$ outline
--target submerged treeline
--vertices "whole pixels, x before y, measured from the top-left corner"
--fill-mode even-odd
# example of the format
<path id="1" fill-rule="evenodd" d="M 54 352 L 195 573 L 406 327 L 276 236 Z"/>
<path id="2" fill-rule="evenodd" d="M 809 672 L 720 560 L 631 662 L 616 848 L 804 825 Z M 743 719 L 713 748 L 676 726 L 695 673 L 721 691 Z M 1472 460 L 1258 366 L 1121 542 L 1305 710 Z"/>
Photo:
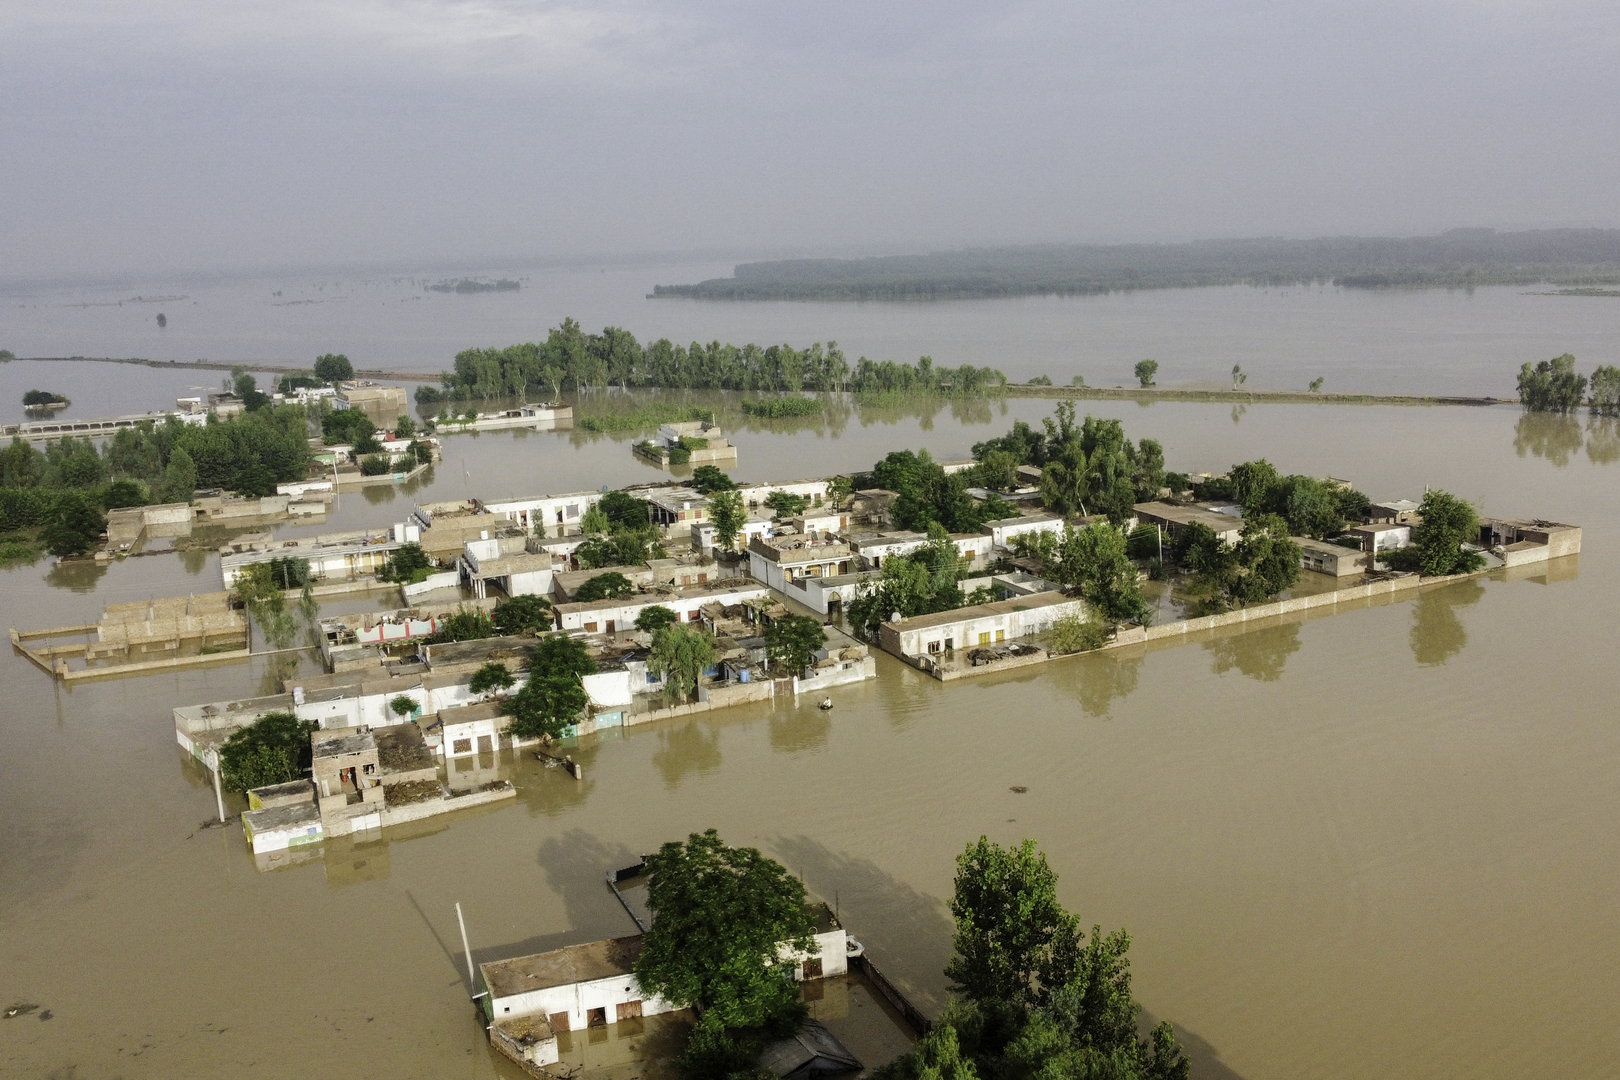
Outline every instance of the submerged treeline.
<path id="1" fill-rule="evenodd" d="M 464 350 L 456 355 L 453 370 L 441 373 L 442 388 L 423 383 L 416 389 L 416 400 L 423 403 L 537 393 L 559 398 L 563 391 L 611 387 L 789 392 L 852 392 L 858 394 L 976 394 L 1006 386 L 1004 373 L 984 366 L 936 367 L 928 356 L 912 364 L 870 360 L 862 356 L 852 366 L 836 342 L 818 343 L 801 350 L 788 345 L 698 343 L 682 346 L 663 338 L 644 346 L 627 330 L 608 326 L 599 334 L 586 334 L 571 317 L 550 331 L 543 342 Z"/>
<path id="2" fill-rule="evenodd" d="M 1081 295 L 1141 289 L 1327 283 L 1354 288 L 1455 288 L 1546 283 L 1572 287 L 1620 284 L 1620 230 L 1572 229 L 1501 233 L 1488 229 L 1457 229 L 1435 236 L 1400 238 L 1235 239 L 1166 244 L 1024 246 L 862 259 L 808 259 L 740 264 L 732 276 L 693 284 L 655 286 L 652 296 L 742 300 L 902 300 L 1054 294 Z"/>

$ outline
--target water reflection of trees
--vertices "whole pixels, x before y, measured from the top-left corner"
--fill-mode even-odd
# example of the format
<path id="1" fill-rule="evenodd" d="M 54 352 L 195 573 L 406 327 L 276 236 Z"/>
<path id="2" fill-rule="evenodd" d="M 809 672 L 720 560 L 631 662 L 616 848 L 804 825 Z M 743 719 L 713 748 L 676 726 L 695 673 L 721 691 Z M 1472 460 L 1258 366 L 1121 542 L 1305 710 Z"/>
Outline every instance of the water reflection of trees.
<path id="1" fill-rule="evenodd" d="M 1528 453 L 1546 459 L 1559 469 L 1567 466 L 1572 455 L 1582 447 L 1582 434 L 1579 422 L 1573 417 L 1565 414 L 1526 411 L 1521 414 L 1515 426 L 1514 449 L 1521 459 Z"/>
<path id="2" fill-rule="evenodd" d="M 1137 689 L 1140 668 L 1145 655 L 1139 652 L 1127 655 L 1114 650 L 1081 658 L 1070 665 L 1075 673 L 1074 688 L 1075 696 L 1084 711 L 1093 717 L 1105 717 L 1110 714 L 1112 703 L 1117 699 L 1122 701 Z"/>
<path id="3" fill-rule="evenodd" d="M 58 559 L 54 566 L 48 571 L 45 577 L 47 584 L 57 588 L 65 588 L 75 592 L 84 593 L 94 591 L 101 578 L 107 573 L 109 564 L 98 562 L 92 559 L 74 559 L 68 560 Z"/>
<path id="4" fill-rule="evenodd" d="M 394 484 L 379 484 L 362 487 L 362 493 L 367 503 L 373 505 L 381 505 L 392 501 L 397 497 Z"/>
<path id="5" fill-rule="evenodd" d="M 1593 417 L 1588 421 L 1585 438 L 1585 447 L 1588 458 L 1594 464 L 1611 464 L 1620 459 L 1620 421 L 1610 417 Z"/>
<path id="6" fill-rule="evenodd" d="M 1486 591 L 1479 580 L 1469 580 L 1451 586 L 1422 593 L 1415 601 L 1409 639 L 1414 658 L 1421 665 L 1429 666 L 1442 665 L 1467 645 L 1467 633 L 1455 610 L 1477 603 Z"/>
<path id="7" fill-rule="evenodd" d="M 1234 405 L 1231 410 L 1231 420 L 1234 425 L 1238 425 L 1247 411 L 1247 405 L 1240 403 Z"/>
<path id="8" fill-rule="evenodd" d="M 777 752 L 790 753 L 825 748 L 832 726 L 831 713 L 814 707 L 805 706 L 779 710 L 773 713 L 769 722 L 769 736 L 771 745 Z"/>
<path id="9" fill-rule="evenodd" d="M 1264 682 L 1276 681 L 1281 677 L 1288 657 L 1301 648 L 1298 624 L 1286 624 L 1230 634 L 1204 643 L 1204 648 L 1213 655 L 1212 672 L 1219 675 L 1235 668 L 1243 675 Z"/>
<path id="10" fill-rule="evenodd" d="M 674 791 L 689 774 L 703 775 L 717 770 L 721 763 L 719 728 L 694 719 L 678 727 L 659 731 L 660 748 L 653 754 L 653 762 L 670 790 Z"/>

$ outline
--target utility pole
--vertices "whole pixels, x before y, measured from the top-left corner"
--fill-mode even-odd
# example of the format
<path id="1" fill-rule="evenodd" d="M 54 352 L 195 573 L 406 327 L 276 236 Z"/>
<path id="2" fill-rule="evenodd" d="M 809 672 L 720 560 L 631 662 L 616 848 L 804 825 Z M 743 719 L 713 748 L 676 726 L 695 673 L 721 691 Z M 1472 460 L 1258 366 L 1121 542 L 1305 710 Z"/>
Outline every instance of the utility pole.
<path id="1" fill-rule="evenodd" d="M 214 758 L 213 777 L 219 821 L 223 824 L 226 819 L 222 795 L 221 770 L 217 748 L 213 753 Z"/>
<path id="2" fill-rule="evenodd" d="M 456 902 L 455 906 L 467 965 L 470 991 L 476 988 L 476 981 L 465 924 L 460 903 Z"/>

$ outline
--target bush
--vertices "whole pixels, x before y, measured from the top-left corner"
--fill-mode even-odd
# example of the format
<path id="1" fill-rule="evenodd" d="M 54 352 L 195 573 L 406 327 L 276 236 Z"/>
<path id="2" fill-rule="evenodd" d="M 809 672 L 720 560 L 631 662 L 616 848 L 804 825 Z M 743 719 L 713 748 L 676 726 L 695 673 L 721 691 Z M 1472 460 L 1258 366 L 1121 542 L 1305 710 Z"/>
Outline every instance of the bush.
<path id="1" fill-rule="evenodd" d="M 1049 635 L 1050 650 L 1058 654 L 1068 654 L 1100 648 L 1106 641 L 1107 628 L 1096 619 L 1084 620 L 1072 615 L 1056 620 Z"/>
<path id="2" fill-rule="evenodd" d="M 553 608 L 549 601 L 539 595 L 523 595 L 506 599 L 496 607 L 491 620 L 501 635 L 518 635 L 552 628 Z"/>
<path id="3" fill-rule="evenodd" d="M 488 638 L 497 636 L 497 630 L 489 615 L 482 610 L 463 607 L 441 620 L 437 632 L 425 639 L 427 644 L 439 644 L 458 641 Z"/>
<path id="4" fill-rule="evenodd" d="M 360 471 L 363 476 L 379 476 L 391 473 L 393 468 L 390 457 L 385 454 L 371 454 L 362 458 L 360 462 Z"/>
<path id="5" fill-rule="evenodd" d="M 574 602 L 586 602 L 627 597 L 635 592 L 634 586 L 623 574 L 616 571 L 610 571 L 595 576 L 584 582 L 575 593 L 573 598 Z"/>
<path id="6" fill-rule="evenodd" d="M 110 510 L 143 506 L 147 504 L 146 492 L 139 483 L 129 480 L 118 480 L 109 485 L 103 493 L 101 502 L 104 508 Z"/>
<path id="7" fill-rule="evenodd" d="M 315 723 L 299 719 L 293 712 L 269 712 L 252 724 L 233 733 L 219 752 L 222 786 L 237 791 L 298 780 L 309 769 L 312 758 L 310 735 L 316 728 Z"/>
<path id="8" fill-rule="evenodd" d="M 638 615 L 634 625 L 639 630 L 650 633 L 654 633 L 677 622 L 678 618 L 677 614 L 669 608 L 661 606 L 653 606 L 645 609 Z"/>
<path id="9" fill-rule="evenodd" d="M 743 401 L 741 407 L 745 415 L 761 418 L 795 417 L 816 414 L 822 412 L 822 404 L 818 399 L 799 396 L 782 397 Z"/>
<path id="10" fill-rule="evenodd" d="M 516 681 L 505 664 L 497 661 L 492 661 L 483 665 L 472 677 L 469 683 L 469 691 L 477 696 L 492 691 L 508 690 Z"/>
<path id="11" fill-rule="evenodd" d="M 97 544 L 106 527 L 105 516 L 79 491 L 66 491 L 59 496 L 50 521 L 43 530 L 42 539 L 48 552 L 58 557 L 83 555 Z"/>

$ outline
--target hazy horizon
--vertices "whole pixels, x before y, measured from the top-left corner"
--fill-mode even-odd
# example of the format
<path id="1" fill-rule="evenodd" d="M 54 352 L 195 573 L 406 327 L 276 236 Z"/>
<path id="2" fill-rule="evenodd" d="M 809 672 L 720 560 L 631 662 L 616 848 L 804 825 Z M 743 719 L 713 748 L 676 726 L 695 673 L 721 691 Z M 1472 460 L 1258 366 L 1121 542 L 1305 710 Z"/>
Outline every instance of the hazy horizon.
<path id="1" fill-rule="evenodd" d="M 1603 4 L 1384 3 L 1321 11 L 1261 4 L 1065 4 L 766 7 L 737 3 L 544 3 L 533 0 L 369 0 L 234 10 L 188 0 L 101 0 L 75 6 L 15 5 L 0 12 L 0 82 L 10 106 L 0 118 L 3 279 L 18 281 L 348 268 L 357 271 L 562 263 L 883 255 L 1035 243 L 1123 243 L 1242 237 L 1412 236 L 1465 228 L 1617 227 L 1620 12 Z"/>

